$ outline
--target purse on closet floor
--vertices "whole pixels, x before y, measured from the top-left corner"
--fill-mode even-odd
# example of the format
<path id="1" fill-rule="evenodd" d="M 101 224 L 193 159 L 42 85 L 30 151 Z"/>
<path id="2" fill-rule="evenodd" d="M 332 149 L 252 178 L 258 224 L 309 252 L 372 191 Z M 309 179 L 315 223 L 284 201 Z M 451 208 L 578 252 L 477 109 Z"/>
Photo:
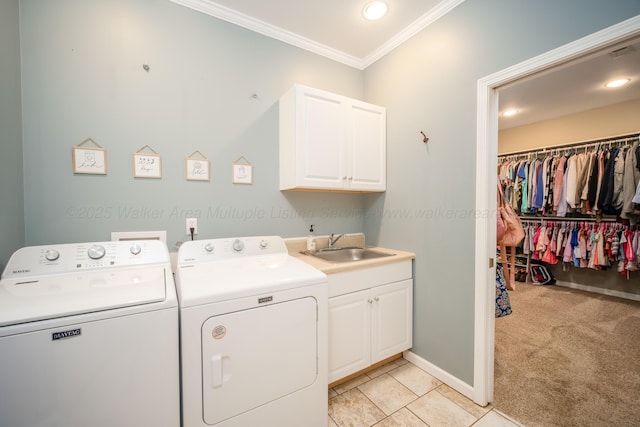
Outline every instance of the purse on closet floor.
<path id="1" fill-rule="evenodd" d="M 497 208 L 499 213 L 499 217 L 502 221 L 504 231 L 501 236 L 497 233 L 498 238 L 497 244 L 500 245 L 500 249 L 507 289 L 511 290 L 515 290 L 515 247 L 521 243 L 524 238 L 525 234 L 521 221 L 514 210 L 509 204 L 505 203 L 504 196 L 501 185 L 498 183 L 498 193 Z M 507 246 L 510 251 L 510 255 L 507 255 Z M 498 221 L 498 226 L 500 229 L 500 221 Z"/>

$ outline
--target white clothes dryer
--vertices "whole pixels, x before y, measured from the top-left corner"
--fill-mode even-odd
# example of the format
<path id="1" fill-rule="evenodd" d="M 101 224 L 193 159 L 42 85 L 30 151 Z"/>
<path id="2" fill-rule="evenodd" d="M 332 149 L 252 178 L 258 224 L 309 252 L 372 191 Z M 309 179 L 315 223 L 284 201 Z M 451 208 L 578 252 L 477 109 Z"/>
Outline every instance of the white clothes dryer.
<path id="1" fill-rule="evenodd" d="M 178 427 L 180 423 L 178 306 L 166 245 L 158 241 L 129 241 L 33 246 L 20 249 L 12 255 L 0 279 L 0 425 L 15 427 L 96 427 L 132 427 L 149 426 Z"/>
<path id="2" fill-rule="evenodd" d="M 179 249 L 176 273 L 176 280 L 180 309 L 183 427 L 215 426 L 220 427 L 296 427 L 303 426 L 324 427 L 328 424 L 327 355 L 327 278 L 322 272 L 289 255 L 283 239 L 275 236 L 186 241 Z"/>

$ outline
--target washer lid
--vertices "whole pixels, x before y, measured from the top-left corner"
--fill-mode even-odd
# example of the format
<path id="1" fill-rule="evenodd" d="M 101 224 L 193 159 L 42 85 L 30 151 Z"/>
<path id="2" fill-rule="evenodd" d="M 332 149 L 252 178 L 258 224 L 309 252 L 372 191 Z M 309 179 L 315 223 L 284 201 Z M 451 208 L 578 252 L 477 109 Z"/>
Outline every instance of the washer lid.
<path id="1" fill-rule="evenodd" d="M 98 272 L 94 271 L 80 272 L 76 274 L 64 274 L 41 276 L 25 276 L 0 281 L 0 327 L 10 325 L 68 316 L 164 301 L 166 296 L 164 267 L 155 267 L 116 269 Z"/>

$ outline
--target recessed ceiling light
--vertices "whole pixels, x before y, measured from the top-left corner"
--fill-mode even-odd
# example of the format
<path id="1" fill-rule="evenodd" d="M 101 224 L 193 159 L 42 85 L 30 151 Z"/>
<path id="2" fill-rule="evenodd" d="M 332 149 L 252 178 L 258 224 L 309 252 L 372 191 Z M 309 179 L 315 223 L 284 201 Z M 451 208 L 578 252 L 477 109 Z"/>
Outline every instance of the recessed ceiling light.
<path id="1" fill-rule="evenodd" d="M 627 83 L 631 81 L 630 80 L 629 78 L 624 78 L 620 79 L 617 79 L 609 82 L 605 84 L 605 87 L 610 88 L 616 88 L 622 86 Z"/>
<path id="2" fill-rule="evenodd" d="M 518 110 L 514 108 L 510 109 L 508 109 L 502 112 L 502 115 L 506 117 L 512 116 L 518 113 Z"/>
<path id="3" fill-rule="evenodd" d="M 386 14 L 388 9 L 387 4 L 382 1 L 374 1 L 369 3 L 363 8 L 362 13 L 365 18 L 369 20 L 376 20 L 382 18 Z"/>

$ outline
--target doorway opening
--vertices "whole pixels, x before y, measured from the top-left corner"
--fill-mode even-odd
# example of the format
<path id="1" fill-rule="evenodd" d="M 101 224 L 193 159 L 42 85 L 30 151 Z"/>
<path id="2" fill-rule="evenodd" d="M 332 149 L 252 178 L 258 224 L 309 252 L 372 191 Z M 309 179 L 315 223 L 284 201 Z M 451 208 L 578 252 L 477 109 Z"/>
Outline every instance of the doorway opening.
<path id="1" fill-rule="evenodd" d="M 479 215 L 476 224 L 475 294 L 474 351 L 474 402 L 484 406 L 493 400 L 494 380 L 495 296 L 495 247 L 496 225 L 491 213 L 495 214 L 495 205 L 497 186 L 498 127 L 499 88 L 509 84 L 581 58 L 627 39 L 640 35 L 640 17 L 635 17 L 625 21 L 479 80 L 477 87 L 477 128 L 476 163 L 476 212 L 484 212 L 488 215 Z"/>

